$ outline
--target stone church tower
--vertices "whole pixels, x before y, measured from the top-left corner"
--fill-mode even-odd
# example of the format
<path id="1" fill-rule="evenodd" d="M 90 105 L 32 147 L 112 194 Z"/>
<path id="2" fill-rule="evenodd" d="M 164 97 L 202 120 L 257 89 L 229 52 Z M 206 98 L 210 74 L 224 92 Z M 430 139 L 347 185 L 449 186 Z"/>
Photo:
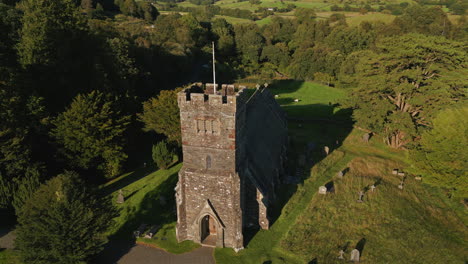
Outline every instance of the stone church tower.
<path id="1" fill-rule="evenodd" d="M 192 240 L 198 243 L 220 247 L 230 247 L 236 250 L 242 249 L 244 245 L 243 233 L 246 228 L 257 228 L 268 229 L 269 223 L 267 208 L 275 198 L 275 187 L 279 184 L 285 158 L 287 141 L 287 126 L 285 116 L 267 89 L 248 90 L 244 89 L 237 89 L 232 85 L 224 85 L 215 93 L 212 83 L 205 86 L 197 84 L 178 93 L 178 103 L 180 110 L 184 164 L 179 173 L 179 179 L 176 189 L 177 215 L 177 241 Z"/>

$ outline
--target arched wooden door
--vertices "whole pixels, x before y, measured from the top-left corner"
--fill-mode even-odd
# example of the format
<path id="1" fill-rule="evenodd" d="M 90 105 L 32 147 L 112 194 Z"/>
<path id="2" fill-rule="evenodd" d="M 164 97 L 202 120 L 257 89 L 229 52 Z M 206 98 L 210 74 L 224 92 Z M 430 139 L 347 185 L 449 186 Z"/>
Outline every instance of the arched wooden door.
<path id="1" fill-rule="evenodd" d="M 201 239 L 202 241 L 206 239 L 208 236 L 217 234 L 216 226 L 216 222 L 214 218 L 209 215 L 207 215 L 203 217 L 201 223 Z"/>

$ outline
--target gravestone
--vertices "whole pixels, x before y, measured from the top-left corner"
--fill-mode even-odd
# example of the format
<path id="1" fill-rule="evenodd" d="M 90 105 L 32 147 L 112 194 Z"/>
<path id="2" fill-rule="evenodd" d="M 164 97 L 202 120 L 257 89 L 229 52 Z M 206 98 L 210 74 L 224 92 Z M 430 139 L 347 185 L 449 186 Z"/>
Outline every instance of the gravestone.
<path id="1" fill-rule="evenodd" d="M 351 255 L 350 260 L 352 262 L 359 262 L 360 260 L 360 253 L 358 249 L 354 249 L 351 251 Z"/>
<path id="2" fill-rule="evenodd" d="M 365 192 L 361 191 L 357 194 L 359 194 L 359 200 L 358 198 L 357 202 L 363 202 L 362 197 L 363 199 L 364 193 Z"/>
<path id="3" fill-rule="evenodd" d="M 327 146 L 325 146 L 324 149 L 325 154 L 328 155 L 329 153 L 329 147 Z"/>
<path id="4" fill-rule="evenodd" d="M 319 189 L 319 194 L 326 194 L 327 192 L 327 188 L 324 186 L 320 186 Z"/>
<path id="5" fill-rule="evenodd" d="M 399 184 L 398 187 L 399 189 L 403 189 L 403 182 Z"/>
<path id="6" fill-rule="evenodd" d="M 119 190 L 118 196 L 117 197 L 117 201 L 115 201 L 119 204 L 123 204 L 124 202 L 124 198 L 122 190 Z"/>
<path id="7" fill-rule="evenodd" d="M 343 178 L 343 174 L 344 176 L 343 171 L 339 171 L 337 175 L 338 178 Z"/>
<path id="8" fill-rule="evenodd" d="M 371 192 L 374 192 L 374 189 L 377 187 L 374 185 L 372 185 L 368 188 L 370 188 Z"/>
<path id="9" fill-rule="evenodd" d="M 161 195 L 159 198 L 159 201 L 160 205 L 164 205 L 162 206 L 166 205 L 166 200 L 165 196 Z"/>
<path id="10" fill-rule="evenodd" d="M 265 82 L 264 87 L 267 88 L 269 84 L 267 82 L 266 84 Z"/>
<path id="11" fill-rule="evenodd" d="M 393 175 L 397 175 L 398 173 L 398 169 L 393 169 L 392 173 Z"/>
<path id="12" fill-rule="evenodd" d="M 301 166 L 305 166 L 305 163 L 306 159 L 305 155 L 300 155 L 298 159 L 298 165 Z"/>
<path id="13" fill-rule="evenodd" d="M 299 102 L 300 100 L 296 98 L 295 100 L 294 98 L 294 102 Z"/>
<path id="14" fill-rule="evenodd" d="M 153 238 L 153 237 L 159 229 L 159 226 L 155 225 L 151 227 L 150 230 L 146 233 L 145 238 L 149 238 L 149 239 Z"/>
<path id="15" fill-rule="evenodd" d="M 421 181 L 422 179 L 422 177 L 421 176 L 417 176 L 416 175 L 415 180 Z"/>
<path id="16" fill-rule="evenodd" d="M 405 176 L 405 173 L 404 172 L 398 172 L 398 176 L 403 176 L 401 177 Z"/>
<path id="17" fill-rule="evenodd" d="M 340 250 L 339 253 L 340 254 L 338 258 L 339 259 L 344 259 L 344 258 L 343 254 L 344 256 L 344 251 L 342 250 Z"/>
<path id="18" fill-rule="evenodd" d="M 259 84 L 256 84 L 256 88 L 257 90 L 261 87 L 260 86 Z"/>
<path id="19" fill-rule="evenodd" d="M 146 162 L 144 162 L 143 166 L 145 169 L 147 165 Z"/>
<path id="20" fill-rule="evenodd" d="M 370 133 L 366 133 L 362 136 L 362 140 L 366 143 L 368 143 L 370 138 Z"/>
<path id="21" fill-rule="evenodd" d="M 275 95 L 275 98 L 278 98 L 279 96 L 280 95 Z"/>

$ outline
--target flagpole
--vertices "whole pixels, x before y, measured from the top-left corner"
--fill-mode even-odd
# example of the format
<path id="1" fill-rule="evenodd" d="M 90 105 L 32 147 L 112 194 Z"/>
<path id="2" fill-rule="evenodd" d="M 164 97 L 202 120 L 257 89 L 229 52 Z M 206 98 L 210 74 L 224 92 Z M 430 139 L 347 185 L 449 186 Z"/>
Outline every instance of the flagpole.
<path id="1" fill-rule="evenodd" d="M 214 90 L 214 94 L 216 94 L 216 83 L 215 66 L 215 51 L 214 40 L 212 43 L 212 52 L 213 60 L 212 58 L 213 62 L 213 80 Z"/>

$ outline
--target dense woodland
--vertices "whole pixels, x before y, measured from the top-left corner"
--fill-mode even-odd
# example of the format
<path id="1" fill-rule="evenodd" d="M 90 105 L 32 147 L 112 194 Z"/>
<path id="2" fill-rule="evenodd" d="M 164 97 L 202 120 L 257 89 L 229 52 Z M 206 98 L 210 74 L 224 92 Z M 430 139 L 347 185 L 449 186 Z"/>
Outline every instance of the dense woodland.
<path id="1" fill-rule="evenodd" d="M 60 186 L 71 197 L 78 195 L 65 185 L 94 186 L 141 165 L 143 160 L 151 160 L 151 145 L 166 139 L 171 153 L 180 151 L 180 133 L 175 94 L 176 89 L 193 81 L 210 81 L 210 49 L 212 40 L 216 44 L 218 77 L 224 84 L 252 76 L 263 80 L 284 79 L 311 80 L 350 91 L 350 97 L 340 103 L 341 107 L 352 109 L 355 125 L 382 136 L 391 148 L 407 149 L 416 171 L 428 175 L 429 183 L 444 189 L 449 197 L 460 200 L 468 197 L 467 172 L 467 111 L 466 94 L 468 86 L 467 52 L 468 23 L 463 15 L 457 23 L 451 23 L 443 10 L 436 6 L 412 4 L 402 9 L 401 14 L 388 25 L 381 22 L 364 22 L 357 26 L 349 26 L 343 15 L 335 14 L 327 19 L 318 19 L 312 9 L 296 9 L 294 20 L 275 16 L 269 24 L 258 26 L 254 23 L 233 25 L 213 15 L 235 11 L 217 10 L 214 6 L 205 5 L 189 14 L 162 14 L 149 2 L 136 2 L 132 0 L 22 0 L 0 0 L 0 205 L 7 214 L 26 219 L 34 210 L 22 210 L 23 206 L 34 207 L 28 199 L 32 195 L 41 198 L 35 191 Z M 112 20 L 120 12 L 138 21 L 143 19 L 146 26 L 123 26 Z M 24 248 L 35 244 L 22 239 Z M 231 16 L 251 16 L 239 12 Z M 96 252 L 92 249 L 83 259 Z M 96 222 L 107 222 L 105 216 Z M 103 245 L 99 240 L 94 246 Z"/>

